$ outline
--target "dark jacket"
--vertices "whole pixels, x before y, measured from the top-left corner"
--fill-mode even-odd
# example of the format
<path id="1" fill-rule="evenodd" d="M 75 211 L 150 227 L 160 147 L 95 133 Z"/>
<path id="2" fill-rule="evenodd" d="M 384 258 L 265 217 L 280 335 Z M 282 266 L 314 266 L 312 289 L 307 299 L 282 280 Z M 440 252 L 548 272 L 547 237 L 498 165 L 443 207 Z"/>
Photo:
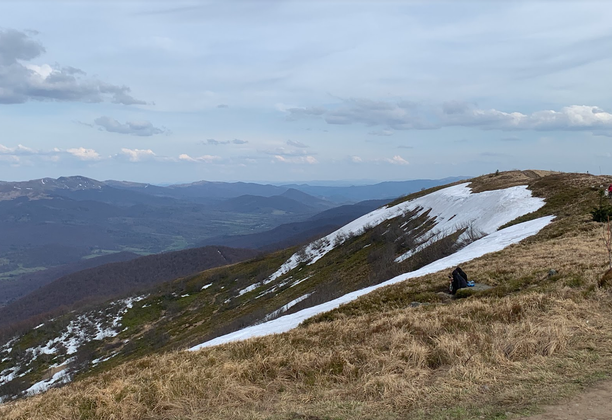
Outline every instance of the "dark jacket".
<path id="1" fill-rule="evenodd" d="M 452 273 L 452 281 L 450 291 L 454 295 L 458 289 L 464 288 L 468 287 L 467 280 L 468 282 L 468 278 L 465 272 L 458 266 Z"/>

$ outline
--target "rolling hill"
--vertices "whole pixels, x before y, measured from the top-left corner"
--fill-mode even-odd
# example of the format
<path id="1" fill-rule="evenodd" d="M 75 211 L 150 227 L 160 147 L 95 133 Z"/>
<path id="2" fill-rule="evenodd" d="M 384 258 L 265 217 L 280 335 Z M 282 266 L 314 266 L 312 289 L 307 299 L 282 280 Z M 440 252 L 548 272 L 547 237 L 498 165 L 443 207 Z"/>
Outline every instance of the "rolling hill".
<path id="1" fill-rule="evenodd" d="M 266 251 L 273 251 L 301 244 L 309 240 L 324 236 L 353 220 L 387 203 L 390 200 L 370 200 L 354 204 L 339 206 L 316 214 L 304 221 L 284 224 L 265 232 L 244 235 L 213 237 L 201 242 L 201 246 L 216 244 L 217 245 L 255 249 L 260 249 Z"/>
<path id="2" fill-rule="evenodd" d="M 211 268 L 235 263 L 256 256 L 257 252 L 249 250 L 209 246 L 135 258 L 92 267 L 65 275 L 0 308 L 0 331 L 14 323 L 33 323 L 32 318 L 41 319 L 56 315 L 67 309 L 73 310 L 139 290 L 145 289 L 168 280 L 186 276 Z"/>
<path id="3" fill-rule="evenodd" d="M 0 308 L 13 301 L 63 276 L 90 268 L 110 263 L 131 260 L 140 256 L 129 252 L 120 252 L 93 258 L 84 259 L 80 261 L 22 275 L 17 278 L 0 282 Z"/>
<path id="4" fill-rule="evenodd" d="M 73 383 L 32 398 L 0 405 L 0 415 L 7 419 L 88 418 L 144 419 L 183 418 L 239 419 L 408 418 L 509 418 L 612 373 L 612 284 L 603 276 L 608 269 L 607 253 L 601 241 L 602 224 L 594 221 L 590 211 L 610 207 L 600 196 L 600 185 L 610 184 L 611 177 L 531 171 L 515 171 L 482 176 L 468 181 L 422 191 L 390 203 L 309 244 L 179 279 L 135 296 L 51 320 L 0 345 L 0 392 L 6 399 L 37 393 L 68 382 Z M 458 264 L 484 288 L 463 289 L 452 299 L 447 293 L 447 273 Z"/>
<path id="5" fill-rule="evenodd" d="M 238 197 L 228 199 L 215 206 L 215 210 L 223 212 L 258 214 L 285 214 L 289 213 L 298 214 L 312 214 L 316 212 L 315 207 L 294 200 L 281 195 L 269 197 L 265 197 L 252 195 L 243 195 Z"/>

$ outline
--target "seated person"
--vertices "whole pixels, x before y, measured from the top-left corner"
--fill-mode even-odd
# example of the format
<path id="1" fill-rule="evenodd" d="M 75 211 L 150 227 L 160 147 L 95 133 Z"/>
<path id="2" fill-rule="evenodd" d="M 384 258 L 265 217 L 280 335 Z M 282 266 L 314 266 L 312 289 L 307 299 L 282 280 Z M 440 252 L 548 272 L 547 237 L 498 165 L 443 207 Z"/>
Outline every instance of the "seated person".
<path id="1" fill-rule="evenodd" d="M 459 289 L 468 287 L 468 278 L 466 273 L 458 266 L 452 273 L 449 277 L 450 281 L 449 290 L 452 295 L 456 294 L 456 291 Z"/>

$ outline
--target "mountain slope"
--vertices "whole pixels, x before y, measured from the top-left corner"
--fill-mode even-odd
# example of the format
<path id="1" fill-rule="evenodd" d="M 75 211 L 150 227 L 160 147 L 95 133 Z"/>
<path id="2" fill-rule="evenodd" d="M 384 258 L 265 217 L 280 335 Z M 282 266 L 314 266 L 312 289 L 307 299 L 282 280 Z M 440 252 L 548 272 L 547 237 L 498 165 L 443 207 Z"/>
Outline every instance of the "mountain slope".
<path id="1" fill-rule="evenodd" d="M 323 210 L 329 209 L 337 205 L 327 200 L 324 200 L 305 193 L 296 189 L 290 188 L 282 194 L 280 196 L 294 200 L 301 203 L 318 209 Z"/>
<path id="2" fill-rule="evenodd" d="M 350 205 L 341 206 L 318 213 L 304 221 L 284 224 L 267 231 L 247 235 L 227 236 L 210 238 L 204 241 L 199 245 L 219 245 L 233 247 L 238 247 L 273 251 L 301 244 L 308 240 L 326 235 L 353 220 L 387 203 L 389 200 L 371 200 Z"/>
<path id="3" fill-rule="evenodd" d="M 6 280 L 0 282 L 0 307 L 41 287 L 57 279 L 69 274 L 105 264 L 116 262 L 127 261 L 139 257 L 139 255 L 128 252 L 119 252 L 94 258 L 90 258 L 79 261 L 75 263 L 67 264 L 61 266 L 22 275 L 14 279 Z"/>
<path id="4" fill-rule="evenodd" d="M 253 183 L 246 183 L 242 182 L 230 183 L 218 182 L 200 181 L 195 183 L 185 184 L 173 185 L 168 188 L 180 194 L 184 197 L 199 197 L 222 198 L 224 199 L 237 197 L 243 195 L 254 195 L 268 197 L 281 194 L 288 188 L 271 185 L 265 185 Z"/>
<path id="5" fill-rule="evenodd" d="M 266 197 L 251 195 L 243 195 L 238 197 L 228 199 L 216 205 L 215 209 L 219 211 L 228 212 L 254 214 L 264 214 L 271 213 L 275 214 L 294 213 L 302 214 L 307 213 L 314 214 L 317 210 L 313 207 L 294 200 L 281 195 L 278 196 Z"/>
<path id="6" fill-rule="evenodd" d="M 264 258 L 210 271 L 166 285 L 166 289 L 125 305 L 114 337 L 92 341 L 87 354 L 81 347 L 70 354 L 77 359 L 71 363 L 60 348 L 37 364 L 20 365 L 17 370 L 5 361 L 1 375 L 23 382 L 21 390 L 36 382 L 50 384 L 92 368 L 91 375 L 57 391 L 27 401 L 2 406 L 0 413 L 7 418 L 180 418 L 441 418 L 499 418 L 571 389 L 568 385 L 584 382 L 612 369 L 609 346 L 612 342 L 612 296 L 606 286 L 596 286 L 608 263 L 599 243 L 601 225 L 591 221 L 590 210 L 599 203 L 598 185 L 610 183 L 611 178 L 586 175 L 513 172 L 471 180 L 472 194 L 526 184 L 536 196 L 546 199 L 545 205 L 463 248 L 457 249 L 458 239 L 468 231 L 463 228 L 445 235 L 399 263 L 393 260 L 432 238 L 433 229 L 464 214 L 448 215 L 433 206 L 428 213 L 423 202 L 411 211 L 409 202 L 396 202 L 407 210 L 397 215 L 377 213 L 364 219 L 383 222 L 352 235 L 342 236 L 331 250 L 324 241 L 299 251 L 287 250 Z M 466 262 L 462 266 L 471 277 L 493 287 L 485 292 L 464 291 L 462 299 L 450 300 L 442 292 L 447 286 L 446 272 L 431 273 L 385 287 L 314 318 L 288 333 L 209 348 L 193 353 L 164 351 L 182 349 L 285 313 L 289 314 L 408 273 L 433 263 L 444 269 L 441 258 L 459 258 L 475 246 L 519 230 L 550 214 L 557 218 L 534 236 L 507 248 Z M 57 336 L 50 323 L 0 348 L 2 355 L 42 353 Z M 280 270 L 295 254 L 303 259 L 293 270 Z M 414 204 L 421 198 L 431 200 L 432 190 L 406 198 Z M 485 222 L 490 213 L 472 215 Z"/>
<path id="7" fill-rule="evenodd" d="M 111 263 L 69 274 L 58 279 L 0 309 L 0 328 L 38 315 L 55 313 L 63 307 L 76 309 L 93 302 L 100 302 L 136 290 L 141 290 L 166 281 L 196 273 L 209 268 L 230 264 L 257 256 L 257 251 L 210 246 L 136 258 L 129 261 Z"/>

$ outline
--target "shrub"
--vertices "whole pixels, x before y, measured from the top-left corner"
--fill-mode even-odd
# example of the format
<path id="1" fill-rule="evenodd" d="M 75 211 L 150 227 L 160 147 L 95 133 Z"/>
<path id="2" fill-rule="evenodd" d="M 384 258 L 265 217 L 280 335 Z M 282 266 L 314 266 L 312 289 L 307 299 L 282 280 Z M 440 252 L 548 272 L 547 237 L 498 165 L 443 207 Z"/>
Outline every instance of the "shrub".
<path id="1" fill-rule="evenodd" d="M 599 203 L 601 204 L 590 212 L 592 216 L 594 221 L 599 222 L 607 222 L 610 217 L 612 217 L 612 207 L 608 204 Z"/>

